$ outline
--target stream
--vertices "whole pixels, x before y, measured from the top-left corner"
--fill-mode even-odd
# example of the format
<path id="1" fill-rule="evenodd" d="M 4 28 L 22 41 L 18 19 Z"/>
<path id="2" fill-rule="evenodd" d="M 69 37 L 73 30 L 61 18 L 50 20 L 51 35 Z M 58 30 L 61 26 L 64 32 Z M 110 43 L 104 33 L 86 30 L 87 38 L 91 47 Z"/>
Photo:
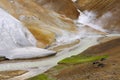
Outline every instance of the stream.
<path id="1" fill-rule="evenodd" d="M 20 76 L 18 76 L 14 78 L 10 79 L 11 80 L 21 80 L 21 79 L 23 80 L 31 77 L 44 72 L 56 65 L 58 64 L 56 63 L 63 59 L 67 57 L 69 57 L 73 55 L 76 55 L 87 49 L 88 47 L 98 44 L 97 42 L 97 38 L 86 38 L 82 40 L 81 39 L 80 45 L 79 43 L 75 49 L 70 51 L 71 50 L 67 49 L 63 51 L 58 53 L 57 55 L 42 59 L 35 61 L 29 61 L 25 62 L 27 61 L 19 62 L 13 62 L 0 64 L 0 71 L 11 70 L 27 70 L 25 69 L 29 70 L 29 72 Z"/>

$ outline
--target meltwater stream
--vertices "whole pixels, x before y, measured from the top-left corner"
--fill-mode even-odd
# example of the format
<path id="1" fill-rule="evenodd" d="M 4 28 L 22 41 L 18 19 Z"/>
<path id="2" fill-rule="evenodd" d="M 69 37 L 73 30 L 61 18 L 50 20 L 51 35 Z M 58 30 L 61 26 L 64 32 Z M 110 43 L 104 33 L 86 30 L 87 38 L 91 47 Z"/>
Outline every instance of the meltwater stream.
<path id="1" fill-rule="evenodd" d="M 63 59 L 67 57 L 69 57 L 73 55 L 76 55 L 87 49 L 87 48 L 96 44 L 97 44 L 97 38 L 87 38 L 83 40 L 81 40 L 81 43 L 74 47 L 77 47 L 73 50 L 67 49 L 61 52 L 54 56 L 50 57 L 49 57 L 35 61 L 26 61 L 18 62 L 20 61 L 13 63 L 15 62 L 11 63 L 6 63 L 0 64 L 0 71 L 11 70 L 29 70 L 29 72 L 20 76 L 10 79 L 13 80 L 21 80 L 21 79 L 23 80 L 31 77 L 44 72 L 51 68 L 52 67 L 58 64 L 56 63 Z M 33 68 L 35 69 L 32 69 Z"/>

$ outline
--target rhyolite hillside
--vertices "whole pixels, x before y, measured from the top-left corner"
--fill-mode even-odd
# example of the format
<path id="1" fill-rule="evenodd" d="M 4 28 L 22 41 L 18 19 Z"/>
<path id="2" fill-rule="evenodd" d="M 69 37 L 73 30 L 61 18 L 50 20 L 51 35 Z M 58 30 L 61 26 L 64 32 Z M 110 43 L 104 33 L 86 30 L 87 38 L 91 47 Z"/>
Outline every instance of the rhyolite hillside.
<path id="1" fill-rule="evenodd" d="M 1 0 L 0 3 L 0 80 L 119 80 L 120 78 L 120 32 L 120 14 L 119 16 L 120 10 L 120 0 L 75 0 L 73 3 L 73 0 Z"/>

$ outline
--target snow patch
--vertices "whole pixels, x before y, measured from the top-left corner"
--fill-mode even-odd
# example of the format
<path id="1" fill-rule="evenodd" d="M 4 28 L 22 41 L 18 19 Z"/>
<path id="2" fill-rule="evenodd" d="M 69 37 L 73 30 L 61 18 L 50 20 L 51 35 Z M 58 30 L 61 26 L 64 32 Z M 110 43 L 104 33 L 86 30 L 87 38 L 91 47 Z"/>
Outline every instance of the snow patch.
<path id="1" fill-rule="evenodd" d="M 30 58 L 43 57 L 55 54 L 57 53 L 54 51 L 44 49 L 33 47 L 26 47 L 22 48 L 18 48 L 9 50 L 1 50 L 0 53 L 3 53 L 1 54 L 0 55 L 4 56 L 9 59 L 26 59 Z"/>
<path id="2" fill-rule="evenodd" d="M 2 9 L 0 7 L 0 50 L 7 49 L 13 49 L 19 47 L 35 46 L 36 46 L 36 40 L 30 32 L 24 27 L 23 26 L 19 21 L 10 15 Z"/>

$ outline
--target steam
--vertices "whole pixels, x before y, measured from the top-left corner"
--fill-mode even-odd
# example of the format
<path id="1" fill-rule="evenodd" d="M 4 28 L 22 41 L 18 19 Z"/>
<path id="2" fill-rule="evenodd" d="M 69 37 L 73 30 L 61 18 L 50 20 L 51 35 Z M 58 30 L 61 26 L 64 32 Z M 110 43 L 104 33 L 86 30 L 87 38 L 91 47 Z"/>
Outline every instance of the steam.
<path id="1" fill-rule="evenodd" d="M 104 29 L 104 26 L 108 24 L 108 20 L 112 17 L 112 13 L 110 12 L 108 12 L 98 18 L 97 17 L 96 19 L 97 15 L 95 12 L 91 11 L 85 11 L 82 13 L 81 14 L 78 19 L 77 22 L 80 23 L 85 24 L 83 25 L 88 25 L 88 26 L 100 31 L 105 32 L 106 32 L 108 31 Z"/>
<path id="2" fill-rule="evenodd" d="M 76 2 L 78 0 L 73 0 L 71 1 Z"/>

